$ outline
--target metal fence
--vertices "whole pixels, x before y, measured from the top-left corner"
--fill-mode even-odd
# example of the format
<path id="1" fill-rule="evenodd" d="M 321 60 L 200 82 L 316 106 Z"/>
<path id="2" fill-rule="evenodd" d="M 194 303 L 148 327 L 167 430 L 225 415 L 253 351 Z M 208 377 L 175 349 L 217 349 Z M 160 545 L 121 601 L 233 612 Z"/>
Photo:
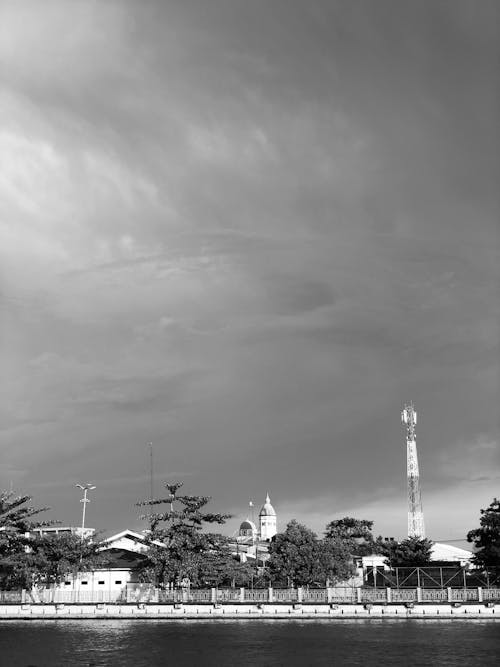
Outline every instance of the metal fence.
<path id="1" fill-rule="evenodd" d="M 437 565 L 413 567 L 397 567 L 390 569 L 379 566 L 374 567 L 368 566 L 364 574 L 364 585 L 379 588 L 389 587 L 394 589 L 409 588 L 443 589 L 448 587 L 455 588 L 476 588 L 481 587 L 488 588 L 500 586 L 500 577 L 498 573 L 484 573 L 474 570 L 469 570 L 468 566 L 443 566 Z"/>
<path id="2" fill-rule="evenodd" d="M 296 603 L 311 604 L 373 604 L 466 603 L 500 603 L 500 588 L 455 588 L 449 587 L 441 589 L 431 588 L 405 588 L 401 589 L 361 587 L 301 588 L 279 589 L 268 588 L 262 589 L 231 588 L 189 589 L 160 589 L 150 584 L 137 584 L 126 585 L 115 591 L 97 591 L 63 590 L 56 587 L 27 590 L 0 591 L 0 604 L 6 605 L 13 604 L 180 604 Z"/>

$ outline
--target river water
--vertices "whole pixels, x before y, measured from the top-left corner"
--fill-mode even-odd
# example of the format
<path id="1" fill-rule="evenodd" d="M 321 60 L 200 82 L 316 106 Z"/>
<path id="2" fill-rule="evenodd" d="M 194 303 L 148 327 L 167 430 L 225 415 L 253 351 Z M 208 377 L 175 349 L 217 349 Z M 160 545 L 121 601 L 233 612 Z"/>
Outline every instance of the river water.
<path id="1" fill-rule="evenodd" d="M 171 665 L 177 667 L 201 665 L 211 667 L 259 666 L 272 667 L 342 666 L 395 665 L 406 667 L 415 666 L 487 666 L 500 664 L 500 624 L 494 621 L 458 620 L 451 621 L 367 619 L 363 620 L 257 620 L 223 621 L 141 620 L 15 621 L 0 622 L 0 667 L 155 667 Z"/>

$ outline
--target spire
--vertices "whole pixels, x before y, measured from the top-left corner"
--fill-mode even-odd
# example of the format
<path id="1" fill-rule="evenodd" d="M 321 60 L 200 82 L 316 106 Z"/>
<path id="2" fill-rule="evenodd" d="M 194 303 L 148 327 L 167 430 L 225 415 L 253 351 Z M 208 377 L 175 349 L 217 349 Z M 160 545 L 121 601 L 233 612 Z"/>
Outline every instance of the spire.
<path id="1" fill-rule="evenodd" d="M 268 492 L 267 491 L 266 498 L 266 504 L 270 504 L 270 497 Z"/>

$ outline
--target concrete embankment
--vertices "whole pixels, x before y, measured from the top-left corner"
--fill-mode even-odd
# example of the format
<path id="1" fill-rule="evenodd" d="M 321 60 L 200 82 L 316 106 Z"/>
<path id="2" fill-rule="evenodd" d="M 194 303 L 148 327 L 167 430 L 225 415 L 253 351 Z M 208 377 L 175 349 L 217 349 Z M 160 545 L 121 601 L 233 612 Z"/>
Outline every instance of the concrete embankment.
<path id="1" fill-rule="evenodd" d="M 403 605 L 336 605 L 264 604 L 260 605 L 242 604 L 238 605 L 230 604 L 217 605 L 209 604 L 122 604 L 29 604 L 19 605 L 0 605 L 0 620 L 29 620 L 126 619 L 259 619 L 366 619 L 370 618 L 383 619 L 479 619 L 500 620 L 499 606 L 479 604 L 464 604 L 457 606 L 446 604 L 426 604 L 416 605 L 411 608 Z"/>

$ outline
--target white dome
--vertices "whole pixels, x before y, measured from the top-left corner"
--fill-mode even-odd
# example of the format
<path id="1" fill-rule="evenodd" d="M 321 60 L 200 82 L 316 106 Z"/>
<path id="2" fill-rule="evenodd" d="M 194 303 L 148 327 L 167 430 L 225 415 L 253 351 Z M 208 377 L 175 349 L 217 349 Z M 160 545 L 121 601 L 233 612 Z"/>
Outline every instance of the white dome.
<path id="1" fill-rule="evenodd" d="M 259 516 L 276 516 L 276 513 L 273 507 L 270 502 L 270 499 L 269 494 L 267 494 L 265 503 L 262 507 L 259 513 Z"/>

